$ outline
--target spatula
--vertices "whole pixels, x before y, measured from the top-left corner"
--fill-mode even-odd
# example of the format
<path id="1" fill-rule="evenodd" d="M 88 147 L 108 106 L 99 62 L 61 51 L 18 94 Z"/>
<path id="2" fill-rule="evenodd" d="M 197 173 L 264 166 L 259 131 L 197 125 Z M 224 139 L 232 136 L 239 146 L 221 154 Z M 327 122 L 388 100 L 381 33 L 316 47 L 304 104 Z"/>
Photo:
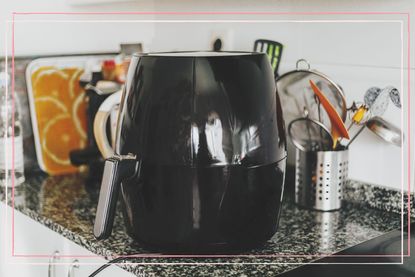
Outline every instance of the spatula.
<path id="1" fill-rule="evenodd" d="M 340 116 L 336 110 L 323 93 L 315 84 L 312 80 L 309 80 L 309 81 L 314 93 L 316 94 L 319 99 L 321 104 L 326 111 L 329 117 L 331 124 L 331 133 L 333 140 L 333 149 L 335 149 L 339 138 L 343 138 L 349 139 L 349 134 L 345 125 Z"/>

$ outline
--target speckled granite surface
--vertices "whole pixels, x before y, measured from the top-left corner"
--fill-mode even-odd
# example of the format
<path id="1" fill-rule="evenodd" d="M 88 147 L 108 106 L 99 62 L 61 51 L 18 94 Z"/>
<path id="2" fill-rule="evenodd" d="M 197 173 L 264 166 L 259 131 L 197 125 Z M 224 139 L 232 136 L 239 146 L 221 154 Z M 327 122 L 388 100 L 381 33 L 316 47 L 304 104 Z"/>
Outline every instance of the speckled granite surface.
<path id="1" fill-rule="evenodd" d="M 345 194 L 344 198 L 350 202 L 359 203 L 364 203 L 366 206 L 386 211 L 388 211 L 401 214 L 402 210 L 402 202 L 404 203 L 403 208 L 404 213 L 407 213 L 408 205 L 410 206 L 410 211 L 411 217 L 415 217 L 414 194 L 412 193 L 408 196 L 407 192 L 403 192 L 403 199 L 402 196 L 402 192 L 397 190 L 390 189 L 385 187 L 377 186 L 372 184 L 368 184 L 353 180 L 349 180 L 348 184 L 345 190 Z"/>
<path id="2" fill-rule="evenodd" d="M 165 255 L 161 257 L 156 257 L 157 253 L 150 253 L 138 245 L 125 234 L 123 221 L 119 213 L 116 218 L 112 237 L 107 240 L 98 242 L 92 235 L 92 231 L 98 191 L 85 189 L 85 178 L 79 175 L 51 177 L 39 175 L 34 177 L 28 177 L 26 183 L 15 189 L 15 208 L 25 214 L 94 253 L 109 258 L 120 255 L 133 255 L 137 257 L 127 262 L 134 262 L 135 265 L 118 264 L 123 268 L 138 275 L 144 272 L 150 276 L 273 276 L 298 266 L 296 263 L 304 263 L 317 259 L 323 255 L 331 254 L 400 227 L 400 215 L 393 213 L 347 202 L 341 211 L 324 213 L 300 209 L 293 204 L 289 192 L 285 195 L 279 229 L 272 239 L 262 248 L 239 254 L 232 257 L 176 257 Z M 357 184 L 351 184 L 349 194 Z"/>

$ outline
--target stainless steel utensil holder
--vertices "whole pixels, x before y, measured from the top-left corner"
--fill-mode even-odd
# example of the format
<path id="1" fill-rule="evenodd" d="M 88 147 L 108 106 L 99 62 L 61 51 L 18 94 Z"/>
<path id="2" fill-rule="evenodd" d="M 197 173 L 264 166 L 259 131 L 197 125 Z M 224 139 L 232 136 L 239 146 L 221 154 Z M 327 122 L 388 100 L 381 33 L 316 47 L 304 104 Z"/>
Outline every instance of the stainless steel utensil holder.
<path id="1" fill-rule="evenodd" d="M 315 210 L 328 211 L 340 209 L 343 196 L 343 189 L 347 180 L 348 174 L 348 148 L 336 151 L 302 151 L 296 148 L 296 170 L 295 193 L 295 202 L 299 205 L 306 208 Z"/>

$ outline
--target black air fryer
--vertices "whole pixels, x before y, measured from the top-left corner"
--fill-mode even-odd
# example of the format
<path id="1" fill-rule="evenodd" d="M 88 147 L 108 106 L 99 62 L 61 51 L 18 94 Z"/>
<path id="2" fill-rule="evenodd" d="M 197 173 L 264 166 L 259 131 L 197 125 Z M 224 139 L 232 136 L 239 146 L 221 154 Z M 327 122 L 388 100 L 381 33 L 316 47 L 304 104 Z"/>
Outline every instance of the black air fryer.
<path id="1" fill-rule="evenodd" d="M 260 246 L 274 235 L 277 229 L 283 192 L 286 156 L 286 142 L 283 118 L 272 69 L 266 55 L 261 53 L 235 52 L 174 52 L 136 55 L 132 59 L 121 103 L 114 155 L 106 160 L 94 230 L 95 235 L 99 240 L 110 236 L 117 195 L 121 193 L 122 207 L 128 234 L 147 248 L 163 251 L 190 252 L 239 250 Z"/>

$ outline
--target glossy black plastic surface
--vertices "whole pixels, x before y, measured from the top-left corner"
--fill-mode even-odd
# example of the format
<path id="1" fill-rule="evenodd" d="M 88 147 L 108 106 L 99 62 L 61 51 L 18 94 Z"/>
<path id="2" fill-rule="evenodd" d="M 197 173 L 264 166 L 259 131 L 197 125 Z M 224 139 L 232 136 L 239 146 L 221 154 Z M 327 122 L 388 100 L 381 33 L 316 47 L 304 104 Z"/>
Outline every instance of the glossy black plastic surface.
<path id="1" fill-rule="evenodd" d="M 258 53 L 223 53 L 217 54 L 183 53 L 135 56 L 131 62 L 121 107 L 116 150 L 120 154 L 132 153 L 136 155 L 141 164 L 140 171 L 136 177 L 122 184 L 126 223 L 130 234 L 138 240 L 162 249 L 171 248 L 201 247 L 218 244 L 238 246 L 260 244 L 270 238 L 276 230 L 284 181 L 286 146 L 284 125 L 279 100 L 276 94 L 272 70 L 266 55 Z"/>

